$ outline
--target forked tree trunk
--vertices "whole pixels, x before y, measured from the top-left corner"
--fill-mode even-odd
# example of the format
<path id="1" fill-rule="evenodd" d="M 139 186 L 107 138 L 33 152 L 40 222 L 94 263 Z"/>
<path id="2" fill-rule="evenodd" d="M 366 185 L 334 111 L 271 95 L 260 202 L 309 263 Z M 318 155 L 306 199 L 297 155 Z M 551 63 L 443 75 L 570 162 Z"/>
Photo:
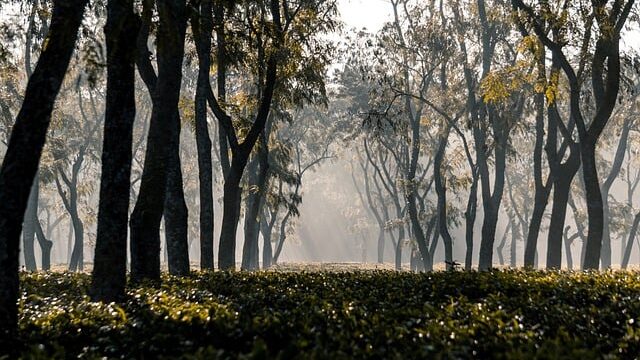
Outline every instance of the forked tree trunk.
<path id="1" fill-rule="evenodd" d="M 171 1 L 167 0 L 159 0 L 157 4 L 159 19 L 157 42 L 158 75 L 156 88 L 152 95 L 153 105 L 143 172 L 138 199 L 131 215 L 130 225 L 131 235 L 131 277 L 133 281 L 150 280 L 160 280 L 160 223 L 163 213 L 166 196 L 167 178 L 167 167 L 170 151 L 167 146 L 171 138 L 171 123 L 179 120 L 176 116 L 180 91 L 186 22 L 186 5 L 184 0 Z"/>

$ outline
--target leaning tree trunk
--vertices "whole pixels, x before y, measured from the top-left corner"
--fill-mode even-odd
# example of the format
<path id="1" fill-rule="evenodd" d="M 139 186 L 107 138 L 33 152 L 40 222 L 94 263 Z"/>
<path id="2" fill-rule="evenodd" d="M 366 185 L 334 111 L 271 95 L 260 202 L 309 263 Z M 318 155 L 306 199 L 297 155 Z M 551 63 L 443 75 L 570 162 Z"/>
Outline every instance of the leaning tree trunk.
<path id="1" fill-rule="evenodd" d="M 638 212 L 634 218 L 633 224 L 629 233 L 629 237 L 625 248 L 623 258 L 621 262 L 621 268 L 626 269 L 629 263 L 630 255 L 631 257 L 631 252 L 633 245 L 638 229 L 640 222 L 640 212 Z"/>
<path id="2" fill-rule="evenodd" d="M 204 0 L 200 2 L 199 12 L 195 12 L 192 18 L 192 27 L 195 40 L 199 64 L 195 100 L 195 128 L 198 159 L 199 192 L 200 198 L 200 269 L 214 269 L 214 213 L 213 190 L 213 172 L 211 151 L 212 143 L 209 135 L 207 117 L 207 94 L 210 83 L 209 73 L 211 65 L 211 35 L 213 27 L 212 12 L 212 0 Z M 224 101 L 223 96 L 219 93 L 219 97 Z M 226 138 L 223 139 L 226 146 Z"/>
<path id="3" fill-rule="evenodd" d="M 51 253 L 53 245 L 53 242 L 46 237 L 43 230 L 41 225 L 38 220 L 36 224 L 36 234 L 41 250 L 41 270 L 47 271 L 51 269 Z"/>
<path id="4" fill-rule="evenodd" d="M 0 172 L 0 339 L 12 339 L 17 327 L 17 303 L 19 283 L 18 275 L 19 259 L 19 244 L 23 221 L 28 199 L 45 141 L 55 100 L 58 93 L 71 58 L 87 0 L 58 1 L 54 2 L 49 32 L 47 36 L 48 42 L 41 54 L 33 74 L 29 79 L 21 109 L 17 116 Z"/>
<path id="5" fill-rule="evenodd" d="M 186 5 L 184 0 L 177 1 L 159 0 L 157 3 L 159 18 L 158 34 L 156 39 L 157 47 L 158 77 L 156 86 L 152 96 L 153 105 L 143 171 L 138 199 L 131 215 L 130 225 L 131 235 L 131 280 L 138 281 L 146 279 L 160 280 L 160 222 L 163 215 L 167 183 L 167 167 L 170 151 L 167 146 L 171 138 L 171 123 L 179 120 L 176 116 L 180 91 L 186 22 Z"/>

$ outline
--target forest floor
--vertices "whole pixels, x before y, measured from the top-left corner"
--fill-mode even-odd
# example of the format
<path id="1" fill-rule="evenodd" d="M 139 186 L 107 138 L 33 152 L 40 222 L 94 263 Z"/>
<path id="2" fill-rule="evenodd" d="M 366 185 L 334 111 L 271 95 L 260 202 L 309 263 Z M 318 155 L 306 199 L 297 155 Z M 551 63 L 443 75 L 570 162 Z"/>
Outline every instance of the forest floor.
<path id="1" fill-rule="evenodd" d="M 354 265 L 337 264 L 320 266 L 301 264 L 278 271 L 246 272 L 195 272 L 184 278 L 163 276 L 162 283 L 129 288 L 126 302 L 119 304 L 90 303 L 87 293 L 90 275 L 59 272 L 22 273 L 22 296 L 20 300 L 20 347 L 0 350 L 25 358 L 194 358 L 218 359 L 313 358 L 319 359 L 368 358 L 398 359 L 417 358 L 442 358 L 455 359 L 478 358 L 507 359 L 539 358 L 594 359 L 635 359 L 640 353 L 640 273 L 616 271 L 587 273 L 502 270 L 487 272 L 446 272 L 418 273 L 359 269 Z"/>

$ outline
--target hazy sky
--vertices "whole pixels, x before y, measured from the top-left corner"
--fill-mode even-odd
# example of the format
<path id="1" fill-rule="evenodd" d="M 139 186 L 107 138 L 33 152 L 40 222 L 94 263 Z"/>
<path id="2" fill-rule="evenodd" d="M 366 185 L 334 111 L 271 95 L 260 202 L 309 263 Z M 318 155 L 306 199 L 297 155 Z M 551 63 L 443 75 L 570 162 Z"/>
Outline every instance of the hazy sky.
<path id="1" fill-rule="evenodd" d="M 390 2 L 387 0 L 339 0 L 338 4 L 342 19 L 346 24 L 347 27 L 352 27 L 359 29 L 366 27 L 369 31 L 374 32 L 381 28 L 384 22 L 391 19 L 392 9 Z"/>

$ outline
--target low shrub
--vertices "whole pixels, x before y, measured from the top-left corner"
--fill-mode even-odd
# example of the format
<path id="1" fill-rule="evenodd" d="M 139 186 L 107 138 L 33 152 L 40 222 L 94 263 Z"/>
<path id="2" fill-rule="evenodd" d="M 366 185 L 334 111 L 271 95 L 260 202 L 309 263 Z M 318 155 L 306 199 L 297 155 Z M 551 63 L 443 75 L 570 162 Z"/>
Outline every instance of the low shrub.
<path id="1" fill-rule="evenodd" d="M 640 357 L 640 274 L 629 272 L 578 273 L 568 272 L 528 272 L 507 270 L 487 272 L 440 272 L 420 274 L 388 271 L 312 272 L 201 272 L 183 278 L 164 276 L 161 286 L 143 286 L 129 289 L 126 303 L 120 304 L 92 303 L 86 295 L 90 278 L 87 274 L 45 273 L 23 274 L 20 307 L 21 356 L 27 358 L 193 358 L 222 359 L 306 358 L 455 359 L 462 358 L 523 359 L 631 359 Z"/>

